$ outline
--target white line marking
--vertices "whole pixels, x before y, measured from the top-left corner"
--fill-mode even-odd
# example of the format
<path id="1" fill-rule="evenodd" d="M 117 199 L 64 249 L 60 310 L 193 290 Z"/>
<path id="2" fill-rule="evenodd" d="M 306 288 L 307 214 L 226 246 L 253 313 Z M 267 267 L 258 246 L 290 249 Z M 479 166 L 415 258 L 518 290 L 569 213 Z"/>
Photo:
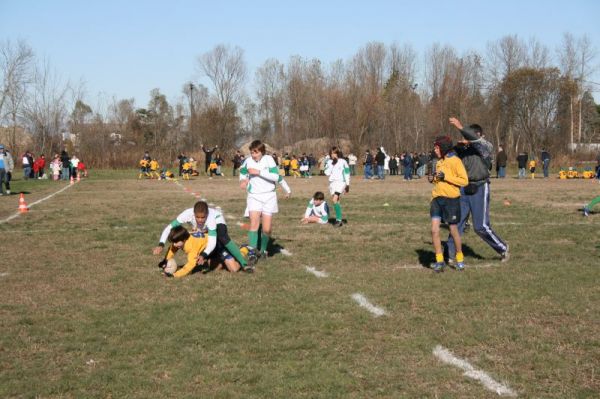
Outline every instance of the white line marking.
<path id="1" fill-rule="evenodd" d="M 237 217 L 236 217 L 232 215 L 226 215 L 226 219 L 233 220 L 237 220 Z"/>
<path id="2" fill-rule="evenodd" d="M 0 277 L 4 277 L 9 275 L 9 273 L 7 272 L 2 272 L 4 273 L 0 273 Z"/>
<path id="3" fill-rule="evenodd" d="M 475 369 L 470 363 L 465 360 L 456 357 L 448 350 L 437 344 L 433 351 L 433 354 L 445 363 L 459 368 L 463 370 L 465 376 L 479 381 L 489 390 L 501 396 L 517 397 L 517 394 L 507 386 L 496 381 L 483 371 Z"/>
<path id="4" fill-rule="evenodd" d="M 286 256 L 292 256 L 292 253 L 286 249 L 285 248 L 281 248 L 280 251 L 280 253 Z"/>
<path id="5" fill-rule="evenodd" d="M 314 275 L 319 278 L 325 278 L 329 276 L 329 274 L 323 271 L 319 271 L 317 270 L 313 267 L 305 266 L 305 268 L 308 272 L 313 274 Z"/>
<path id="6" fill-rule="evenodd" d="M 30 208 L 46 200 L 51 198 L 56 195 L 69 188 L 73 186 L 71 185 L 67 185 L 61 189 L 41 199 L 29 204 L 28 207 Z M 18 212 L 14 214 L 5 219 L 1 220 L 0 219 L 0 224 L 6 223 L 7 222 L 21 215 L 22 214 Z"/>
<path id="7" fill-rule="evenodd" d="M 386 313 L 384 309 L 378 307 L 371 304 L 365 296 L 359 293 L 354 293 L 356 294 L 352 294 L 352 299 L 353 299 L 362 307 L 377 317 L 379 317 L 385 315 Z"/>

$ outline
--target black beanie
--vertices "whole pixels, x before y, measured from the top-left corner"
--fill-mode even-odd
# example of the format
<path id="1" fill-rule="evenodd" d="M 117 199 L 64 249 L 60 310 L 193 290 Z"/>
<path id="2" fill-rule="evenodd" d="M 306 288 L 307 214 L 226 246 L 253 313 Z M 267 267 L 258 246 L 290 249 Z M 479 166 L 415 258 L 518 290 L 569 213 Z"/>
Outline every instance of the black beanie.
<path id="1" fill-rule="evenodd" d="M 435 139 L 434 145 L 439 147 L 442 157 L 446 155 L 453 147 L 454 146 L 452 140 L 449 136 L 440 136 Z"/>

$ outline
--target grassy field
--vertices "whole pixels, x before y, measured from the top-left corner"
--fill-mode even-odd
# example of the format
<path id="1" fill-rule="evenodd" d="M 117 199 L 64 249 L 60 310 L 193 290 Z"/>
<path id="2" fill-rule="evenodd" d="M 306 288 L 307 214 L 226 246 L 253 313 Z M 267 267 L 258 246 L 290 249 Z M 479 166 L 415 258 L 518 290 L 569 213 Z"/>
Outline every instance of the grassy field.
<path id="1" fill-rule="evenodd" d="M 239 244 L 247 241 L 245 231 L 236 225 L 245 209 L 245 195 L 232 178 L 201 178 L 180 184 L 135 179 L 136 172 L 103 171 L 32 207 L 29 213 L 0 224 L 1 249 L 0 264 L 0 397 L 229 398 L 303 397 L 308 398 L 420 397 L 443 398 L 477 398 L 498 396 L 456 368 L 443 363 L 431 353 L 439 344 L 526 398 L 597 398 L 600 391 L 600 213 L 584 219 L 578 209 L 600 192 L 600 185 L 589 180 L 492 180 L 492 220 L 495 231 L 510 243 L 512 258 L 506 264 L 471 231 L 465 234 L 467 271 L 436 274 L 425 267 L 433 258 L 428 211 L 431 186 L 425 181 L 404 182 L 397 176 L 378 182 L 355 179 L 343 203 L 348 224 L 339 230 L 328 226 L 303 226 L 298 223 L 308 199 L 317 190 L 327 192 L 326 178 L 288 179 L 294 193 L 289 200 L 280 199 L 280 212 L 275 218 L 273 238 L 293 255 L 278 254 L 259 264 L 254 274 L 196 273 L 183 280 L 163 279 L 156 266 L 159 258 L 150 254 L 164 225 L 196 201 L 184 186 L 222 207 L 228 219 L 230 234 Z M 13 182 L 13 192 L 25 191 L 28 204 L 44 198 L 65 185 L 48 181 Z M 16 213 L 19 196 L 0 197 L 0 220 Z M 358 292 L 387 313 L 377 318 L 351 299 Z M 330 274 L 320 279 L 306 271 L 307 265 Z"/>

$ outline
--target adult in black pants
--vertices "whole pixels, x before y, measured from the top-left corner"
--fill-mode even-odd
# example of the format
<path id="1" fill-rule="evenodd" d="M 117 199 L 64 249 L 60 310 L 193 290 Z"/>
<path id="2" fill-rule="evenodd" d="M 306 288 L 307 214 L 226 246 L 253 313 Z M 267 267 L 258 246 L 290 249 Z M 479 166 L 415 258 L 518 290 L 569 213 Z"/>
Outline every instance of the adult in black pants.
<path id="1" fill-rule="evenodd" d="M 215 148 L 210 149 L 202 145 L 201 148 L 205 154 L 205 172 L 207 176 L 209 171 L 213 152 L 218 149 L 218 146 L 213 147 Z"/>

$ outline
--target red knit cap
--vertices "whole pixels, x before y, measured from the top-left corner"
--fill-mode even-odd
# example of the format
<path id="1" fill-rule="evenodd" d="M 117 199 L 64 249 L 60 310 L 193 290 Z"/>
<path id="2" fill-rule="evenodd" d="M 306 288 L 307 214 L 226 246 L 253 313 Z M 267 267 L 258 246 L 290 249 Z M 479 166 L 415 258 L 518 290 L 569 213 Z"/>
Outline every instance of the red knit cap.
<path id="1" fill-rule="evenodd" d="M 445 156 L 454 146 L 452 140 L 449 136 L 440 136 L 435 139 L 434 146 L 438 146 L 440 148 L 440 152 L 442 156 Z"/>

